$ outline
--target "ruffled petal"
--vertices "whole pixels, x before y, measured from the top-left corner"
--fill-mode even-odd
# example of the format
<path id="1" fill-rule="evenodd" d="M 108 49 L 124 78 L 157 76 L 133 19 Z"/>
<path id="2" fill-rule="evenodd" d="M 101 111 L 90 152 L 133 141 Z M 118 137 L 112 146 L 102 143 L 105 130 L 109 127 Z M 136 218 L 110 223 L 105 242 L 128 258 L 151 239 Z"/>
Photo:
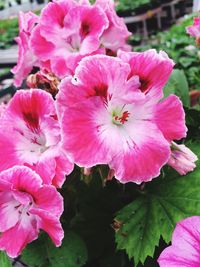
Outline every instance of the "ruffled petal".
<path id="1" fill-rule="evenodd" d="M 164 136 L 168 141 L 179 140 L 182 138 L 186 137 L 187 127 L 186 129 L 185 120 L 185 114 L 183 108 L 182 103 L 178 97 L 174 95 L 171 95 L 159 103 L 156 108 L 155 119 L 155 121 L 159 129 L 160 129 Z"/>

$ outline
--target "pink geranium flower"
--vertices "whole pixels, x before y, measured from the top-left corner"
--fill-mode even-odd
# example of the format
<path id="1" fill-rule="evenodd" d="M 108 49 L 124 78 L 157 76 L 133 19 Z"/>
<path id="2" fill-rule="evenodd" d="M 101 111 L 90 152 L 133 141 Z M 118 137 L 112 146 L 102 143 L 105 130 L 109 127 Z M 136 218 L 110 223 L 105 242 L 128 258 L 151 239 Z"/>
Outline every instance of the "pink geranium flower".
<path id="1" fill-rule="evenodd" d="M 171 146 L 171 154 L 170 158 L 168 162 L 168 165 L 175 169 L 178 172 L 182 175 L 184 175 L 188 173 L 189 172 L 193 171 L 196 166 L 195 162 L 198 160 L 197 156 L 188 148 L 184 145 L 179 145 L 173 142 Z"/>
<path id="2" fill-rule="evenodd" d="M 200 267 L 200 248 L 199 250 L 200 244 L 200 216 L 194 216 L 186 219 L 178 223 L 173 234 L 172 239 L 172 245 L 164 250 L 161 254 L 158 260 L 160 267 Z"/>
<path id="3" fill-rule="evenodd" d="M 48 4 L 43 10 L 41 14 L 40 22 L 36 27 L 31 38 L 31 46 L 36 56 L 44 61 L 50 60 L 52 71 L 61 78 L 67 74 L 72 74 L 80 59 L 87 55 L 100 52 L 100 38 L 105 29 L 108 27 L 108 20 L 103 10 L 100 7 L 81 4 L 71 0 L 69 1 L 56 1 Z"/>
<path id="4" fill-rule="evenodd" d="M 6 251 L 9 256 L 13 258 L 16 257 L 20 254 L 27 244 L 38 238 L 39 230 L 41 229 L 47 232 L 57 247 L 60 246 L 64 234 L 59 220 L 63 210 L 63 203 L 61 195 L 56 190 L 54 186 L 42 185 L 42 179 L 33 171 L 26 167 L 16 166 L 0 173 L 0 230 L 1 234 L 0 239 L 0 249 Z"/>
<path id="5" fill-rule="evenodd" d="M 63 139 L 65 149 L 69 152 L 76 163 L 80 166 L 89 168 L 97 164 L 109 164 L 110 168 L 114 170 L 116 178 L 122 182 L 127 182 L 132 181 L 138 183 L 145 181 L 149 181 L 153 178 L 159 175 L 160 169 L 169 160 L 170 152 L 170 145 L 168 141 L 169 138 L 180 139 L 186 135 L 186 130 L 184 118 L 184 112 L 180 100 L 175 96 L 171 96 L 162 102 L 157 98 L 151 98 L 147 96 L 141 88 L 140 75 L 130 75 L 132 66 L 117 58 L 98 55 L 99 56 L 88 57 L 82 60 L 76 70 L 74 79 L 66 78 L 61 84 L 59 93 L 57 99 L 57 105 L 62 123 Z M 155 87 L 147 87 L 149 92 L 152 90 L 159 91 L 159 96 L 161 89 L 162 77 L 158 76 L 159 83 L 155 78 L 156 74 L 146 72 L 146 79 L 150 81 L 153 76 Z M 173 65 L 168 63 L 166 59 L 164 70 L 170 75 Z M 171 111 L 172 107 L 176 107 L 173 114 Z M 148 65 L 155 64 L 149 60 Z M 170 120 L 169 125 L 163 122 Z M 145 69 L 147 62 L 143 61 Z M 163 80 L 168 80 L 165 75 Z"/>
<path id="6" fill-rule="evenodd" d="M 59 187 L 64 183 L 64 174 L 68 174 L 73 170 L 73 165 L 60 145 L 60 129 L 55 110 L 54 101 L 50 94 L 38 89 L 27 90 L 29 91 L 22 90 L 18 91 L 8 105 L 8 106 L 1 119 L 0 136 L 0 172 L 15 165 L 23 165 L 28 166 L 40 174 L 45 184 L 53 184 Z M 62 165 L 65 165 L 64 169 L 60 170 L 61 165 L 60 161 L 63 161 Z"/>
<path id="7" fill-rule="evenodd" d="M 187 27 L 186 30 L 189 35 L 196 38 L 197 45 L 200 45 L 200 17 L 196 17 L 195 19 L 194 17 L 194 21 L 193 25 Z"/>
<path id="8" fill-rule="evenodd" d="M 14 83 L 16 87 L 21 85 L 23 80 L 30 72 L 37 61 L 37 59 L 33 54 L 30 47 L 30 36 L 36 24 L 39 20 L 38 16 L 31 12 L 26 13 L 20 12 L 19 17 L 19 36 L 15 39 L 18 44 L 19 48 L 18 57 L 18 62 L 16 66 L 12 69 L 12 71 L 15 75 L 15 79 Z"/>

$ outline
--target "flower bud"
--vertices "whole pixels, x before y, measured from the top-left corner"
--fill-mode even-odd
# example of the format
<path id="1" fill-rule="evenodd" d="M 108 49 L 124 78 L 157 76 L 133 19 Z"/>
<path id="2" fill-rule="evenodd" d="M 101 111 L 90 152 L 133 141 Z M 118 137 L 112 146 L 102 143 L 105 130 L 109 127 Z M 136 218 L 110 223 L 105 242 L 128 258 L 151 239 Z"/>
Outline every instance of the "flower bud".
<path id="1" fill-rule="evenodd" d="M 184 145 L 179 145 L 173 142 L 172 141 L 171 150 L 171 154 L 170 158 L 168 162 L 168 165 L 175 169 L 179 174 L 184 175 L 191 171 L 193 171 L 196 166 L 195 162 L 198 160 L 197 156 L 188 148 Z"/>

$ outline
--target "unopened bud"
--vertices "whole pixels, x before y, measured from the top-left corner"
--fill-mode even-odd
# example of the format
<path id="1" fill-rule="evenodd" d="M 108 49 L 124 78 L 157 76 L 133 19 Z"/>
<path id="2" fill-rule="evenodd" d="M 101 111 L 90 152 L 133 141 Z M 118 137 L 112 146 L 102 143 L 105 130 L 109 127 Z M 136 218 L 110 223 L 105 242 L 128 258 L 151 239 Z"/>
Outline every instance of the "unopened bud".
<path id="1" fill-rule="evenodd" d="M 171 154 L 170 158 L 168 162 L 168 165 L 175 169 L 179 174 L 184 175 L 188 173 L 189 172 L 193 171 L 196 166 L 195 162 L 198 160 L 197 156 L 188 148 L 184 145 L 179 145 L 173 142 L 172 141 L 171 150 Z"/>

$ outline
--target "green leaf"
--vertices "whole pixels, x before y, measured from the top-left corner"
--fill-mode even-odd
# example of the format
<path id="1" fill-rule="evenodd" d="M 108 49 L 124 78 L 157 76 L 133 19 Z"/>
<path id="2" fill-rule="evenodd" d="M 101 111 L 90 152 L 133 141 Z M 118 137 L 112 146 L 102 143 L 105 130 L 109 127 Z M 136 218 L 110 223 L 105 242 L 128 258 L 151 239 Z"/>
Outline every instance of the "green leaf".
<path id="1" fill-rule="evenodd" d="M 69 233 L 65 233 L 65 237 L 60 248 L 55 248 L 55 247 L 52 243 L 48 242 L 47 247 L 47 251 L 50 263 L 52 267 L 81 267 L 86 263 L 87 259 L 87 249 L 84 242 L 83 241 L 78 235 L 73 232 L 67 232 Z"/>
<path id="2" fill-rule="evenodd" d="M 85 245 L 81 238 L 76 234 L 72 232 L 65 232 L 65 237 L 62 243 L 62 247 L 56 248 L 50 239 L 45 236 L 47 235 L 41 235 L 39 239 L 33 242 L 26 247 L 22 254 L 22 260 L 29 265 L 33 267 L 72 267 L 81 267 L 86 263 L 87 259 L 87 250 Z"/>
<path id="3" fill-rule="evenodd" d="M 168 168 L 165 178 L 161 177 L 146 185 L 146 189 L 140 192 L 140 196 L 131 203 L 119 211 L 115 220 L 121 226 L 117 232 L 116 230 L 116 240 L 118 249 L 125 249 L 129 257 L 134 259 L 136 267 L 139 262 L 144 263 L 147 256 L 153 256 L 155 248 L 159 244 L 160 236 L 168 243 L 171 239 L 171 235 L 177 222 L 187 217 L 195 215 L 200 215 L 200 168 L 197 167 L 195 171 L 185 176 L 180 177 L 176 172 Z M 200 153 L 200 144 L 195 142 L 192 146 L 199 155 Z"/>
<path id="4" fill-rule="evenodd" d="M 37 240 L 28 245 L 22 254 L 22 260 L 29 265 L 33 267 L 46 267 L 46 266 L 50 267 L 47 255 L 46 248 L 46 235 L 41 235 Z"/>
<path id="5" fill-rule="evenodd" d="M 12 266 L 11 262 L 6 254 L 7 253 L 5 253 L 1 251 L 0 254 L 0 266 L 3 267 L 12 267 Z"/>
<path id="6" fill-rule="evenodd" d="M 87 245 L 88 250 L 89 254 L 88 257 L 88 261 L 94 262 L 98 259 L 101 259 L 107 257 L 107 254 L 115 253 L 115 244 L 114 233 L 111 225 L 113 221 L 113 214 L 123 206 L 122 200 L 118 198 L 119 192 L 119 187 L 117 183 L 110 182 L 103 187 L 102 180 L 103 171 L 99 172 L 99 166 L 93 170 L 93 177 L 89 185 L 82 182 L 78 187 L 77 186 L 79 199 L 78 206 L 79 211 L 76 215 L 71 222 L 70 227 L 83 238 Z"/>
<path id="7" fill-rule="evenodd" d="M 183 70 L 175 69 L 174 69 L 164 89 L 164 96 L 166 97 L 173 93 L 180 97 L 184 105 L 185 106 L 189 106 L 190 101 L 189 100 L 189 88 L 187 80 Z"/>

